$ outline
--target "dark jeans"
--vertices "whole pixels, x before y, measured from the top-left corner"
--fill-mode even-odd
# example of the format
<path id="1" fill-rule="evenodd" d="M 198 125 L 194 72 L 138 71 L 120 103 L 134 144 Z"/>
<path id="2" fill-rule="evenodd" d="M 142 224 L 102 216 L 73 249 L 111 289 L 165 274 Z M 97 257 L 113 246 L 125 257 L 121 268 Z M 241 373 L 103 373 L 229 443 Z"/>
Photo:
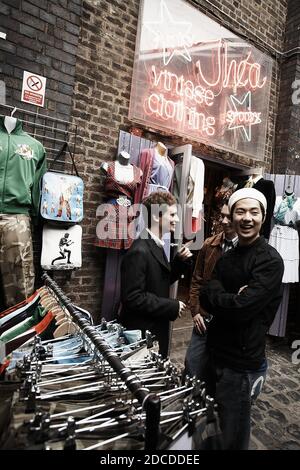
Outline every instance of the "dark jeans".
<path id="1" fill-rule="evenodd" d="M 250 424 L 251 406 L 253 402 L 259 394 L 265 380 L 267 368 L 266 361 L 258 371 L 237 371 L 224 367 L 215 367 L 216 379 L 216 393 L 215 397 L 219 412 L 220 424 L 223 436 L 223 445 L 225 450 L 247 450 L 249 445 L 250 437 Z"/>
<path id="2" fill-rule="evenodd" d="M 198 379 L 205 380 L 208 363 L 209 358 L 208 353 L 206 346 L 207 338 L 207 333 L 199 334 L 194 326 L 192 333 L 191 339 L 186 353 L 185 362 L 185 375 L 188 375 L 190 377 L 196 376 Z"/>

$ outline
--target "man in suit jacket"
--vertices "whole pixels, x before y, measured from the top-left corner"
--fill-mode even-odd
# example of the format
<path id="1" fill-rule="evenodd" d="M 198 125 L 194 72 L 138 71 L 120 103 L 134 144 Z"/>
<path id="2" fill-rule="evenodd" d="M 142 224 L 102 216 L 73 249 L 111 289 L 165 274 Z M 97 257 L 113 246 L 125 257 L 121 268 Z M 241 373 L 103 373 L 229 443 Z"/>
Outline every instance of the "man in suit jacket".
<path id="1" fill-rule="evenodd" d="M 121 323 L 129 329 L 141 329 L 144 336 L 147 329 L 156 337 L 159 343 L 159 352 L 164 357 L 168 357 L 169 333 L 169 321 L 173 321 L 180 316 L 185 307 L 183 302 L 169 298 L 170 285 L 177 280 L 184 269 L 184 262 L 193 255 L 184 245 L 170 264 L 164 252 L 162 238 L 165 233 L 175 231 L 176 224 L 179 220 L 177 214 L 176 199 L 169 192 L 154 192 L 143 201 L 143 210 L 147 212 L 147 227 L 129 249 L 123 259 L 121 267 L 121 294 L 122 308 L 120 318 Z"/>

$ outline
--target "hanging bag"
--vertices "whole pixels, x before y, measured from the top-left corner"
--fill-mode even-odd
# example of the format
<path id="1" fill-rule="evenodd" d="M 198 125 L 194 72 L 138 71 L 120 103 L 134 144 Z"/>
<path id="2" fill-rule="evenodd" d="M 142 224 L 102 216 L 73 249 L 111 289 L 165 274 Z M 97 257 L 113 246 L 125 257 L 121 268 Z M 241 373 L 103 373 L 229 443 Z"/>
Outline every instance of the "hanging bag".
<path id="1" fill-rule="evenodd" d="M 63 227 L 63 228 L 58 224 L 54 225 L 45 223 L 43 227 L 42 252 L 41 255 L 41 267 L 46 270 L 70 270 L 80 268 L 82 264 L 82 255 L 81 251 L 82 239 L 82 229 L 80 225 L 74 225 L 67 228 Z"/>
<path id="2" fill-rule="evenodd" d="M 69 223 L 71 224 L 81 222 L 83 218 L 83 195 L 84 185 L 82 180 L 79 176 L 72 153 L 67 142 L 64 143 L 61 149 L 57 154 L 51 164 L 48 171 L 44 174 L 42 180 L 40 214 L 45 220 L 59 222 Z M 77 176 L 53 171 L 52 167 L 54 164 L 67 150 L 69 155 L 70 155 L 76 175 Z"/>

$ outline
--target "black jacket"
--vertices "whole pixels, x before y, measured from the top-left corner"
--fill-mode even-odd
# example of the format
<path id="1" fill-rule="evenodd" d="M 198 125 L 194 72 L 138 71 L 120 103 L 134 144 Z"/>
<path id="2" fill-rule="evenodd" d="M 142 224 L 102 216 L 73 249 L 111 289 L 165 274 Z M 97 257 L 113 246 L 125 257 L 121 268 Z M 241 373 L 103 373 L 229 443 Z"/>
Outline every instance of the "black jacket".
<path id="1" fill-rule="evenodd" d="M 165 358 L 168 354 L 169 332 L 169 321 L 173 321 L 177 318 L 179 309 L 179 304 L 178 300 L 170 299 L 169 294 L 170 285 L 178 278 L 185 265 L 176 257 L 170 265 L 164 253 L 163 249 L 157 246 L 153 239 L 144 239 L 138 238 L 132 245 L 123 258 L 121 266 L 121 296 L 122 308 L 120 316 L 120 322 L 129 329 L 141 329 L 143 334 L 147 328 L 156 336 L 159 342 L 160 352 Z"/>
<path id="2" fill-rule="evenodd" d="M 266 242 L 262 235 L 250 246 L 238 247 L 225 253 L 217 262 L 212 279 L 205 288 L 202 300 L 205 304 L 205 308 L 214 315 L 208 330 L 208 343 L 213 351 L 217 363 L 235 369 L 247 369 L 254 370 L 260 367 L 265 357 L 265 335 L 273 321 L 282 298 L 282 291 L 281 284 L 284 268 L 282 259 L 278 252 Z M 239 289 L 245 285 L 249 286 L 243 292 L 238 295 Z"/>

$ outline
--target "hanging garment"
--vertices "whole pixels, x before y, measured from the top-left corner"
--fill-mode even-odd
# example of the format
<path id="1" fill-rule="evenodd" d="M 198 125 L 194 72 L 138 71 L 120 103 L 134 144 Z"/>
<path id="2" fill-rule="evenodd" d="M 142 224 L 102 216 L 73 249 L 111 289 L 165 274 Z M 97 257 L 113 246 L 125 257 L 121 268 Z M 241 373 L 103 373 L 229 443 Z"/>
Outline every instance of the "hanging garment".
<path id="1" fill-rule="evenodd" d="M 30 339 L 37 335 L 40 335 L 46 331 L 49 327 L 51 323 L 54 319 L 52 312 L 48 312 L 40 322 L 31 328 L 17 336 L 11 340 L 5 343 L 5 356 L 6 356 L 16 349 L 20 347 Z M 1 347 L 3 343 L 1 341 L 0 345 Z"/>
<path id="2" fill-rule="evenodd" d="M 34 273 L 32 241 L 30 219 L 28 215 L 22 214 L 0 214 L 0 269 L 2 280 L 5 301 L 7 306 L 13 306 L 25 298 L 29 297 L 34 292 L 34 283 L 35 277 Z"/>
<path id="3" fill-rule="evenodd" d="M 280 337 L 285 337 L 287 319 L 288 311 L 289 300 L 290 284 L 286 284 L 284 285 L 283 294 L 283 298 L 280 304 L 273 322 L 268 332 L 269 335 Z"/>
<path id="4" fill-rule="evenodd" d="M 204 165 L 203 161 L 199 158 L 192 156 L 191 161 L 187 187 L 187 193 L 185 201 L 186 206 L 185 209 L 185 219 L 188 208 L 192 213 L 192 232 L 196 232 L 200 227 L 200 212 L 202 209 L 202 203 L 204 195 Z M 174 177 L 174 182 L 173 193 L 179 203 L 181 179 L 182 175 L 182 163 L 180 163 L 175 166 Z"/>
<path id="5" fill-rule="evenodd" d="M 106 204 L 110 205 L 111 211 L 105 218 L 106 225 L 102 231 L 103 221 L 100 221 L 97 226 L 97 238 L 95 242 L 96 246 L 115 249 L 128 249 L 131 245 L 133 241 L 131 234 L 128 230 L 129 224 L 133 221 L 133 217 L 130 213 L 130 209 L 134 196 L 137 187 L 140 183 L 141 179 L 141 174 L 140 169 L 133 165 L 133 181 L 124 183 L 119 182 L 116 178 L 116 169 L 115 162 L 108 163 L 107 176 L 105 180 L 104 190 L 107 198 Z"/>
<path id="6" fill-rule="evenodd" d="M 44 308 L 40 306 L 37 306 L 32 313 L 32 315 L 24 320 L 20 321 L 15 325 L 3 332 L 0 337 L 0 342 L 6 343 L 33 327 L 40 322 L 43 317 L 45 316 L 46 312 Z"/>
<path id="7" fill-rule="evenodd" d="M 152 168 L 150 179 L 149 183 L 154 185 L 163 186 L 167 190 L 169 189 L 172 183 L 172 179 L 174 166 L 171 161 L 167 156 L 162 156 L 154 149 Z"/>
<path id="8" fill-rule="evenodd" d="M 1 326 L 5 322 L 5 318 L 9 318 L 9 319 L 31 306 L 39 301 L 40 295 L 39 296 L 39 291 L 37 291 L 29 297 L 24 300 L 0 313 L 0 324 Z"/>
<path id="9" fill-rule="evenodd" d="M 294 228 L 297 221 L 300 220 L 300 199 L 295 199 L 294 204 L 290 208 L 287 200 L 285 200 L 281 197 L 277 197 L 276 200 L 274 215 L 274 220 L 275 224 L 272 229 L 270 236 L 269 243 L 272 246 L 279 252 L 283 259 L 284 263 L 284 274 L 282 282 L 285 283 L 292 283 L 299 282 L 299 238 L 298 231 Z"/>
<path id="10" fill-rule="evenodd" d="M 153 148 L 149 149 L 146 149 L 141 152 L 140 157 L 139 166 L 143 173 L 142 180 L 140 185 L 135 193 L 134 202 L 139 204 L 146 196 L 155 191 L 162 190 L 167 191 L 171 188 L 174 169 L 174 162 L 167 156 L 162 156 Z"/>
<path id="11" fill-rule="evenodd" d="M 37 303 L 33 303 L 32 305 L 26 308 L 21 309 L 17 310 L 17 313 L 12 313 L 7 315 L 3 318 L 0 319 L 0 335 L 14 326 L 25 320 L 33 315 L 34 312 L 37 307 Z"/>
<path id="12" fill-rule="evenodd" d="M 38 216 L 38 212 L 40 197 L 40 180 L 46 170 L 45 150 L 41 143 L 22 130 L 22 123 L 18 119 L 14 130 L 9 134 L 6 129 L 4 123 L 4 116 L 0 116 L 0 185 L 3 189 L 2 198 L 0 202 L 0 213 L 11 214 L 22 214 L 34 216 Z"/>

